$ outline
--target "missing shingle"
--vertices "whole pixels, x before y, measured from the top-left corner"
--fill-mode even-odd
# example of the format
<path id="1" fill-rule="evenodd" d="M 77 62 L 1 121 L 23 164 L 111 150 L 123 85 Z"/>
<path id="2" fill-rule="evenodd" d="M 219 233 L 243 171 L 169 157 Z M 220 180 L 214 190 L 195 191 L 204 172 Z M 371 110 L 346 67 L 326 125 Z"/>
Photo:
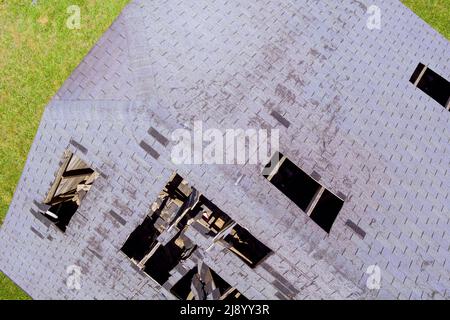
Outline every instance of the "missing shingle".
<path id="1" fill-rule="evenodd" d="M 83 146 L 79 143 L 72 139 L 70 139 L 70 144 L 74 146 L 76 148 L 81 152 L 84 154 L 87 154 L 88 150 L 88 149 Z"/>
<path id="2" fill-rule="evenodd" d="M 43 239 L 45 238 L 42 234 L 33 227 L 30 227 L 30 230 L 40 238 Z"/>
<path id="3" fill-rule="evenodd" d="M 279 113 L 276 111 L 272 111 L 271 114 L 272 118 L 273 117 L 280 123 L 287 128 L 289 128 L 290 124 L 290 122 Z"/>
<path id="4" fill-rule="evenodd" d="M 144 141 L 141 141 L 140 146 L 142 149 L 155 159 L 157 160 L 159 157 L 160 156 L 159 153 Z"/>
<path id="5" fill-rule="evenodd" d="M 187 235 L 188 230 L 196 230 L 212 241 L 219 242 L 253 268 L 269 254 L 271 250 L 251 235 L 247 230 L 240 226 L 208 199 L 202 195 L 178 174 L 174 173 L 151 207 L 150 211 L 143 221 L 130 235 L 121 249 L 139 268 L 161 285 L 166 284 L 174 269 L 183 261 L 197 262 L 206 259 L 197 249 L 197 245 Z"/>
<path id="6" fill-rule="evenodd" d="M 159 132 L 155 129 L 156 128 L 151 127 L 148 132 L 148 133 L 153 137 L 160 143 L 164 146 L 166 147 L 169 143 L 169 140 L 165 137 Z"/>
<path id="7" fill-rule="evenodd" d="M 122 217 L 112 210 L 109 211 L 109 212 L 112 217 L 119 223 L 122 225 L 126 225 L 126 220 L 122 218 Z"/>
<path id="8" fill-rule="evenodd" d="M 357 225 L 352 221 L 351 220 L 347 220 L 345 224 L 346 225 L 350 228 L 363 239 L 365 238 L 366 232 Z"/>

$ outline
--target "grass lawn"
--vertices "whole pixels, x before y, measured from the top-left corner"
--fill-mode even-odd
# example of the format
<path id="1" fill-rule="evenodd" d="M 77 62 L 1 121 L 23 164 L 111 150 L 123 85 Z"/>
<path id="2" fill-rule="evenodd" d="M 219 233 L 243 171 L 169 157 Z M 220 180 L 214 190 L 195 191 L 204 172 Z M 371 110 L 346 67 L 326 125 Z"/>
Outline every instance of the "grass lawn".
<path id="1" fill-rule="evenodd" d="M 445 37 L 450 40 L 450 0 L 402 0 L 402 3 L 408 7 L 414 12 L 422 19 Z"/>
<path id="2" fill-rule="evenodd" d="M 37 0 L 37 5 L 31 5 L 32 0 L 0 0 L 0 138 L 0 199 L 0 224 L 2 223 L 18 181 L 45 106 L 69 75 L 112 22 L 129 0 Z M 29 298 L 0 272 L 0 299 L 24 299 Z M 72 15 L 66 10 L 70 5 L 79 5 L 81 15 L 81 30 L 72 30 L 66 27 L 66 21 Z"/>
<path id="3" fill-rule="evenodd" d="M 38 126 L 44 107 L 77 65 L 129 0 L 37 0 L 38 6 L 31 6 L 32 0 L 0 0 L 0 137 L 0 209 L 0 224 L 2 223 L 26 159 L 27 154 Z M 404 0 L 403 2 L 446 37 L 450 39 L 450 0 Z M 28 297 L 0 272 L 0 299 L 27 299 Z M 81 30 L 71 30 L 66 27 L 66 21 L 70 14 L 66 11 L 69 6 L 76 4 L 81 8 Z"/>

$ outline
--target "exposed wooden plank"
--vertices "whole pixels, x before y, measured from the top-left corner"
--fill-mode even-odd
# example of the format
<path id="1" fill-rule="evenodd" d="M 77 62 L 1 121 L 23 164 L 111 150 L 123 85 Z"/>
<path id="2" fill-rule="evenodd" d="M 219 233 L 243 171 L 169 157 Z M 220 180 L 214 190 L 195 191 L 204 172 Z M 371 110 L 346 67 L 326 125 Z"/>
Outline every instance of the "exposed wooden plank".
<path id="1" fill-rule="evenodd" d="M 54 182 L 47 196 L 44 201 L 46 204 L 50 202 L 55 195 L 58 188 L 62 179 L 62 177 L 68 166 L 73 156 L 72 152 L 67 151 L 64 155 L 63 165 L 62 165 L 58 171 Z"/>
<path id="2" fill-rule="evenodd" d="M 306 211 L 306 213 L 309 217 L 311 215 L 320 198 L 325 190 L 325 187 L 321 186 L 321 187 L 316 193 L 313 199 L 309 205 Z"/>
<path id="3" fill-rule="evenodd" d="M 417 88 L 417 86 L 424 74 L 428 68 L 427 66 L 424 66 L 422 70 L 417 78 L 414 83 L 414 87 L 415 85 Z"/>

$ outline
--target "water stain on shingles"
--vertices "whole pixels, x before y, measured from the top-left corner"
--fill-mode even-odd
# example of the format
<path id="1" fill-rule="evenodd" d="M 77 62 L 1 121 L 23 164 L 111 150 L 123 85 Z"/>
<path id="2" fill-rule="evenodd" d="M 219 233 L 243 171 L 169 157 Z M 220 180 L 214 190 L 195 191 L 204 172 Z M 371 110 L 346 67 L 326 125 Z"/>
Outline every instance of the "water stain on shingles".
<path id="1" fill-rule="evenodd" d="M 348 176 L 347 175 L 343 178 L 342 182 L 346 188 L 351 189 L 351 188 L 356 181 L 357 180 L 356 178 L 352 179 Z"/>
<path id="2" fill-rule="evenodd" d="M 267 100 L 263 103 L 263 105 L 266 109 L 266 111 L 268 111 L 273 110 L 271 109 L 275 106 L 275 102 L 274 102 L 269 99 Z"/>
<path id="3" fill-rule="evenodd" d="M 283 102 L 286 102 L 292 105 L 293 104 L 296 102 L 296 95 L 288 88 L 282 84 L 278 84 L 276 87 L 275 92 L 276 95 L 281 98 Z"/>
<path id="4" fill-rule="evenodd" d="M 293 70 L 291 70 L 288 74 L 286 78 L 287 81 L 294 81 L 295 85 L 301 87 L 302 87 L 305 85 L 305 81 L 302 79 L 301 78 L 299 74 L 298 74 Z"/>
<path id="5" fill-rule="evenodd" d="M 114 199 L 113 202 L 113 207 L 117 209 L 117 213 L 120 213 L 123 217 L 132 216 L 133 213 L 131 209 L 126 205 L 122 203 L 117 199 Z"/>
<path id="6" fill-rule="evenodd" d="M 319 59 L 321 63 L 322 62 L 323 62 L 328 59 L 321 53 L 317 50 L 313 48 L 311 48 L 309 52 L 309 54 L 313 56 L 315 58 Z"/>
<path id="7" fill-rule="evenodd" d="M 91 262 L 93 258 L 92 254 L 89 254 L 88 257 L 88 261 L 81 260 L 79 259 L 75 261 L 74 265 L 80 267 L 81 269 L 82 274 L 86 275 L 90 273 L 90 268 L 88 267 L 92 264 L 89 262 Z M 84 258 L 86 250 L 87 249 L 83 250 L 82 255 Z"/>
<path id="8" fill-rule="evenodd" d="M 255 128 L 268 130 L 269 134 L 273 127 L 263 119 L 257 115 L 253 115 L 255 116 L 250 116 L 248 122 L 248 126 L 251 128 Z"/>
<path id="9" fill-rule="evenodd" d="M 357 0 L 351 0 L 358 5 L 360 9 L 362 9 L 365 13 L 367 10 L 367 6 L 361 2 Z"/>
<path id="10" fill-rule="evenodd" d="M 95 251 L 99 254 L 102 254 L 103 248 L 102 250 L 101 243 L 103 241 L 94 236 L 90 236 L 87 241 L 88 245 L 88 248 Z"/>
<path id="11" fill-rule="evenodd" d="M 267 70 L 271 70 L 276 62 L 281 59 L 284 53 L 279 47 L 274 44 L 268 44 L 264 46 L 263 47 L 262 53 L 264 57 L 263 60 Z"/>
<path id="12" fill-rule="evenodd" d="M 330 46 L 327 44 L 325 44 L 324 47 L 324 49 L 330 52 L 333 52 L 337 50 L 338 49 L 334 46 Z"/>
<path id="13" fill-rule="evenodd" d="M 220 114 L 225 115 L 232 112 L 241 105 L 250 90 L 244 87 L 242 83 L 233 78 L 227 81 L 211 80 L 213 81 L 198 80 L 195 85 L 189 88 L 172 88 L 172 90 L 178 90 L 182 93 L 183 99 L 177 100 L 173 106 L 176 110 L 183 109 L 184 113 L 177 113 L 177 119 L 183 123 L 198 120 L 199 114 L 199 108 L 202 110 L 201 115 L 206 116 L 217 116 Z M 220 109 L 220 113 L 214 111 Z M 195 108 L 191 108 L 191 106 L 195 106 Z"/>
<path id="14" fill-rule="evenodd" d="M 109 230 L 103 226 L 101 225 L 100 225 L 96 227 L 95 226 L 94 231 L 105 240 L 109 239 L 108 233 L 109 235 Z"/>

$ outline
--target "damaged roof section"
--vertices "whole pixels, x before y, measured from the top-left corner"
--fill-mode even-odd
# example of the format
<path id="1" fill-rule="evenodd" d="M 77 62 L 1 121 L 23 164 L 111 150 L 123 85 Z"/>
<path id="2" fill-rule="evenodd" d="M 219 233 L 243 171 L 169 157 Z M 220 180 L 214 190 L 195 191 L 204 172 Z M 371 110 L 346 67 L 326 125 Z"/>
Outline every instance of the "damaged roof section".
<path id="1" fill-rule="evenodd" d="M 292 201 L 314 221 L 319 226 L 325 231 L 329 233 L 338 215 L 344 204 L 344 201 L 324 187 L 311 176 L 306 173 L 284 155 L 277 151 L 265 168 L 266 170 L 263 174 L 273 185 Z"/>
<path id="2" fill-rule="evenodd" d="M 216 273 L 204 263 L 201 261 L 197 265 L 187 273 L 174 285 L 170 291 L 181 300 L 239 300 L 244 301 L 248 299 L 240 293 L 237 289 L 233 287 L 224 280 Z"/>
<path id="3" fill-rule="evenodd" d="M 152 205 L 150 212 L 143 221 L 131 234 L 123 246 L 122 251 L 144 272 L 161 285 L 166 285 L 176 267 L 185 263 L 198 248 L 197 244 L 186 235 L 186 231 L 193 226 L 202 233 L 211 243 L 210 245 L 220 244 L 238 257 L 252 268 L 269 255 L 272 251 L 254 237 L 244 228 L 235 222 L 215 205 L 191 186 L 179 175 L 175 173 Z M 240 298 L 242 295 L 228 284 L 201 261 L 195 263 L 199 264 L 195 269 L 187 267 L 189 271 L 173 287 L 177 297 L 184 299 L 217 298 Z M 199 280 L 203 285 L 210 284 L 209 291 L 203 292 L 188 288 L 189 283 L 199 285 Z"/>
<path id="4" fill-rule="evenodd" d="M 65 151 L 63 158 L 62 163 L 57 173 L 54 181 L 41 207 L 40 213 L 49 220 L 59 229 L 64 233 L 71 219 L 78 209 L 86 195 L 90 190 L 94 181 L 100 176 L 82 160 L 70 151 Z"/>

